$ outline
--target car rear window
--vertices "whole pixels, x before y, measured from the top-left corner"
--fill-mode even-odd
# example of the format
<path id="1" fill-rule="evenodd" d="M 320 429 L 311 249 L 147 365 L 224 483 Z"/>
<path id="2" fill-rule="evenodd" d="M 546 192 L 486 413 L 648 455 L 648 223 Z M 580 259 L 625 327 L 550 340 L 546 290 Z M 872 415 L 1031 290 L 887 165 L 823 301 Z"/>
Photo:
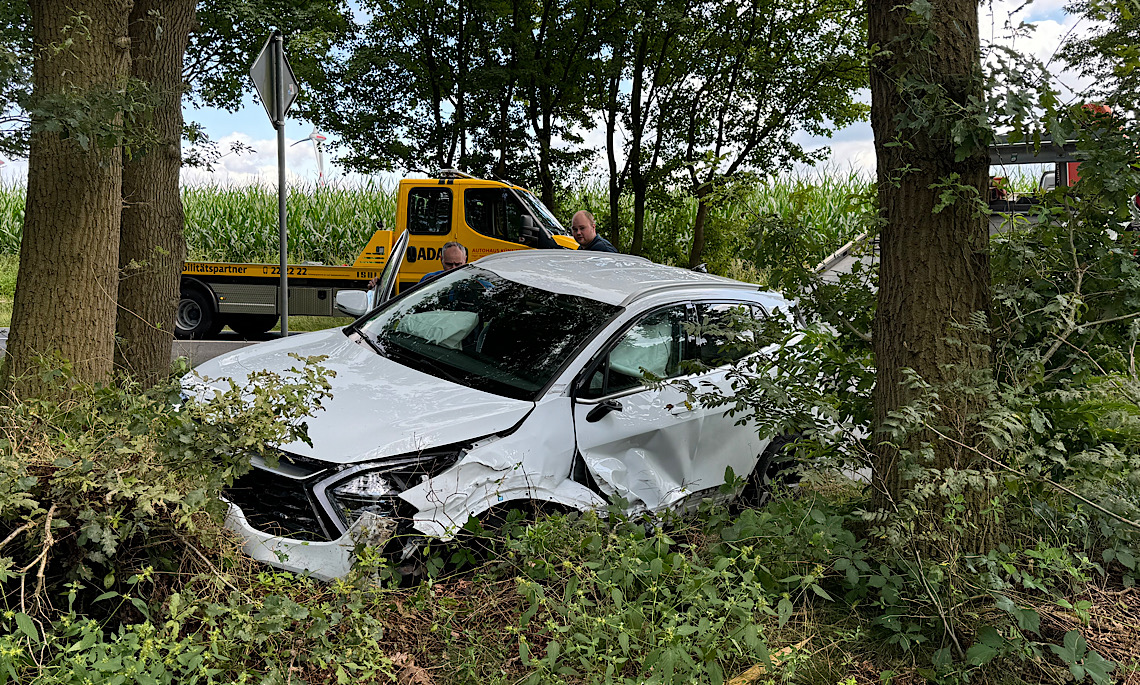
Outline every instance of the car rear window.
<path id="1" fill-rule="evenodd" d="M 474 266 L 449 272 L 399 298 L 361 327 L 361 332 L 375 340 L 387 356 L 419 370 L 470 387 L 520 399 L 534 399 L 560 369 L 606 323 L 621 310 L 616 306 L 582 297 L 549 292 L 514 282 Z"/>

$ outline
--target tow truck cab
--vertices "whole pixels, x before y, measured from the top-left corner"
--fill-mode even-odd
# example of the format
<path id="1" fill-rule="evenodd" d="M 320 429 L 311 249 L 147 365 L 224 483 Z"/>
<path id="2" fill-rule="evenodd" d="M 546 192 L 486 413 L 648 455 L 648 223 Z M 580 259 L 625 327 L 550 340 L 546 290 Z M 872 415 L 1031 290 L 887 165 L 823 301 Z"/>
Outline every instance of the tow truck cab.
<path id="1" fill-rule="evenodd" d="M 410 233 L 410 242 L 400 272 L 398 290 L 417 283 L 425 274 L 440 270 L 439 251 L 447 242 L 456 241 L 468 248 L 468 261 L 472 262 L 490 254 L 526 248 L 519 240 L 524 216 L 529 216 L 536 226 L 544 227 L 552 233 L 556 242 L 568 248 L 578 247 L 567 231 L 541 202 L 527 190 L 498 181 L 478 179 L 456 171 L 445 171 L 435 180 L 405 179 L 399 183 L 395 238 L 405 229 Z"/>
<path id="2" fill-rule="evenodd" d="M 377 229 L 351 267 L 308 263 L 288 266 L 289 312 L 290 316 L 345 316 L 334 307 L 338 291 L 365 289 L 370 279 L 379 275 L 386 263 L 396 238 L 407 230 L 410 239 L 396 286 L 396 292 L 417 282 L 426 274 L 440 269 L 439 251 L 447 242 L 457 242 L 467 248 L 469 263 L 490 254 L 528 248 L 519 239 L 525 216 L 533 226 L 546 228 L 560 246 L 576 248 L 576 243 L 542 202 L 523 188 L 499 181 L 479 179 L 455 170 L 444 170 L 435 178 L 401 180 L 397 193 L 396 227 Z M 254 335 L 268 331 L 279 321 L 279 266 L 275 264 L 188 262 L 184 265 L 175 329 L 178 338 L 209 338 L 228 325 L 241 334 Z"/>

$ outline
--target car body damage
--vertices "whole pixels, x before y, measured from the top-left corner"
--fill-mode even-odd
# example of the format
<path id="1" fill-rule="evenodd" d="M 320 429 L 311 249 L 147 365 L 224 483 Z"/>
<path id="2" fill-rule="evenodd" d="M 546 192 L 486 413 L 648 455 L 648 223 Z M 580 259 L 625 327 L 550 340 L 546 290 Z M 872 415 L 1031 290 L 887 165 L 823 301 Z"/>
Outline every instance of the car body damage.
<path id="1" fill-rule="evenodd" d="M 478 516 L 492 507 L 517 501 L 537 500 L 555 503 L 579 510 L 602 508 L 607 504 L 597 493 L 570 478 L 575 446 L 573 432 L 566 418 L 570 411 L 570 398 L 556 398 L 539 404 L 526 421 L 546 428 L 540 432 L 520 431 L 479 442 L 450 470 L 401 494 L 401 498 L 417 509 L 414 519 L 416 529 L 429 536 L 448 539 L 472 516 Z"/>
<path id="2" fill-rule="evenodd" d="M 308 423 L 312 446 L 299 442 L 281 446 L 283 452 L 326 461 L 348 464 L 405 454 L 507 430 L 516 424 L 534 408 L 533 402 L 512 399 L 449 383 L 441 383 L 439 378 L 378 356 L 365 345 L 351 341 L 338 328 L 257 344 L 207 362 L 195 369 L 200 381 L 187 380 L 184 387 L 205 398 L 205 390 L 220 389 L 219 379 L 235 379 L 240 385 L 253 370 L 266 369 L 282 373 L 301 364 L 291 353 L 307 356 L 327 356 L 322 365 L 337 374 L 330 379 L 332 396 Z"/>
<path id="3" fill-rule="evenodd" d="M 656 511 L 677 506 L 683 499 L 714 493 L 725 481 L 726 468 L 731 468 L 736 475 L 746 476 L 767 444 L 747 425 L 736 426 L 737 418 L 725 416 L 722 408 L 712 409 L 689 403 L 684 392 L 676 387 L 668 386 L 645 390 L 609 400 L 621 403 L 622 410 L 610 412 L 611 421 L 600 429 L 586 418 L 597 404 L 580 402 L 575 410 L 578 445 L 586 465 L 606 495 L 623 497 L 634 510 Z M 691 377 L 694 382 L 707 382 L 728 389 L 721 372 L 711 376 Z"/>
<path id="4" fill-rule="evenodd" d="M 782 297 L 727 279 L 656 265 L 638 258 L 535 251 L 490 257 L 448 273 L 373 310 L 345 329 L 305 334 L 257 345 L 205 363 L 183 381 L 186 394 L 206 398 L 228 378 L 240 382 L 257 369 L 283 373 L 299 364 L 290 354 L 327 356 L 332 396 L 307 422 L 311 444 L 280 445 L 281 459 L 274 465 L 259 461 L 224 494 L 230 504 L 227 525 L 244 539 L 247 554 L 274 566 L 327 579 L 346 575 L 361 544 L 375 547 L 401 562 L 426 538 L 449 540 L 473 517 L 526 502 L 547 502 L 578 511 L 601 510 L 620 500 L 630 513 L 689 509 L 706 497 L 731 498 L 721 487 L 728 472 L 747 478 L 770 441 L 737 417 L 687 401 L 686 392 L 668 379 L 731 393 L 728 375 L 735 353 L 714 333 L 728 316 L 766 318 L 789 306 Z"/>

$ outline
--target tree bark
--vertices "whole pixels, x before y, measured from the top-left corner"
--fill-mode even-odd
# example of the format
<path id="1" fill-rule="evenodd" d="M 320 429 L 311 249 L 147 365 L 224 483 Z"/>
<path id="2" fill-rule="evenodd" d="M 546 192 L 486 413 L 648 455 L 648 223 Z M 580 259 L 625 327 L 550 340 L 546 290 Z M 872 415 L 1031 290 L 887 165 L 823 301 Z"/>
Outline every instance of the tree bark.
<path id="1" fill-rule="evenodd" d="M 642 24 L 634 60 L 630 101 L 631 137 L 629 152 L 630 183 L 633 191 L 633 228 L 630 247 L 630 254 L 641 255 L 642 247 L 647 189 L 647 182 L 642 161 L 642 152 L 646 113 L 643 98 L 643 91 L 645 79 L 645 65 L 646 55 L 649 50 L 649 34 L 651 23 L 647 19 Z"/>
<path id="2" fill-rule="evenodd" d="M 934 0 L 929 27 L 914 21 L 907 7 L 888 0 L 868 0 L 870 45 L 879 47 L 871 70 L 872 119 L 877 157 L 877 185 L 882 223 L 878 301 L 873 337 L 877 376 L 874 398 L 876 428 L 882 428 L 891 413 L 914 399 L 914 393 L 905 386 L 903 369 L 911 368 L 930 384 L 941 386 L 990 369 L 989 334 L 977 327 L 962 329 L 980 312 L 988 323 L 991 295 L 987 221 L 979 206 L 987 185 L 988 163 L 985 138 L 968 149 L 953 141 L 949 122 L 982 96 L 977 0 Z M 911 487 L 900 471 L 900 453 L 894 446 L 882 441 L 877 444 L 873 472 L 874 500 L 879 509 L 892 510 Z M 976 467 L 974 454 L 926 434 L 912 437 L 903 447 L 912 449 L 921 441 L 930 441 L 934 448 L 934 469 L 962 469 Z M 947 392 L 939 424 L 958 426 L 968 444 L 977 431 L 964 418 L 971 408 Z M 930 103 L 908 95 L 905 84 L 917 79 L 945 89 L 942 111 L 932 111 Z M 958 200 L 936 212 L 942 191 L 936 184 L 959 183 Z M 984 550 L 994 526 L 982 520 L 976 540 L 966 541 L 969 547 Z M 985 493 L 975 493 L 968 506 L 975 515 L 985 508 Z M 938 526 L 939 511 L 929 511 L 930 520 L 918 527 Z M 903 129 L 899 123 L 917 115 L 922 123 Z M 965 160 L 954 161 L 958 152 L 966 152 Z"/>
<path id="3" fill-rule="evenodd" d="M 45 131 L 43 114 L 34 114 L 29 159 L 28 183 L 18 279 L 3 377 L 6 385 L 18 398 L 57 392 L 60 383 L 38 375 L 38 357 L 57 355 L 72 362 L 77 380 L 91 382 L 107 381 L 112 371 L 120 220 L 122 153 L 113 128 L 122 121 L 118 114 L 91 123 L 110 127 L 95 134 L 92 126 L 68 126 Z M 91 111 L 115 112 L 115 102 L 122 100 L 129 71 L 129 40 L 126 26 L 131 0 L 76 0 L 65 3 L 48 0 L 30 1 L 35 52 L 33 84 L 35 102 L 67 102 L 81 119 Z"/>
<path id="4" fill-rule="evenodd" d="M 612 71 L 607 80 L 607 96 L 605 110 L 606 148 L 608 171 L 609 241 L 620 249 L 621 211 L 620 203 L 624 185 L 624 169 L 628 169 L 628 164 L 619 172 L 617 154 L 619 148 L 617 138 L 618 123 L 622 110 L 619 96 L 622 80 L 625 74 L 624 63 L 624 44 L 619 41 L 612 45 L 614 56 L 609 66 Z"/>
<path id="5" fill-rule="evenodd" d="M 709 186 L 706 182 L 700 186 L 693 192 L 698 201 L 698 206 L 693 229 L 693 240 L 690 251 L 688 265 L 690 269 L 699 266 L 705 243 L 705 230 L 709 209 L 707 198 L 710 193 Z"/>
<path id="6" fill-rule="evenodd" d="M 553 211 L 557 211 L 554 195 L 554 185 L 552 169 L 552 158 L 551 114 L 544 110 L 541 114 L 542 122 L 541 126 L 537 127 L 537 135 L 539 162 L 538 171 L 542 203 Z"/>
<path id="7" fill-rule="evenodd" d="M 196 0 L 137 0 L 130 16 L 132 76 L 148 84 L 157 101 L 153 116 L 154 143 L 124 162 L 122 191 L 123 203 L 118 261 L 120 274 L 118 297 L 116 366 L 149 386 L 164 376 L 169 370 L 175 310 L 178 301 L 180 278 L 186 251 L 183 230 L 184 215 L 179 189 L 181 161 L 180 146 L 183 122 L 181 103 L 183 91 L 182 63 L 195 13 Z"/>

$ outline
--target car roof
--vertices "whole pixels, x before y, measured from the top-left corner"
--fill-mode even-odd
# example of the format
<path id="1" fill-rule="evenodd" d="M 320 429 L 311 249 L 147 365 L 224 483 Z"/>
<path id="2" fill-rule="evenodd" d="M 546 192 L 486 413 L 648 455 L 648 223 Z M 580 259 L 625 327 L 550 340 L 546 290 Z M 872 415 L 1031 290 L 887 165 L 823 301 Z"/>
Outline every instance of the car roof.
<path id="1" fill-rule="evenodd" d="M 676 289 L 735 289 L 744 292 L 757 292 L 758 286 L 714 275 L 654 263 L 645 258 L 622 254 L 590 251 L 545 249 L 541 250 L 519 250 L 494 254 L 479 259 L 475 265 L 518 283 L 558 293 L 576 295 L 615 305 L 623 306 L 648 295 Z"/>

